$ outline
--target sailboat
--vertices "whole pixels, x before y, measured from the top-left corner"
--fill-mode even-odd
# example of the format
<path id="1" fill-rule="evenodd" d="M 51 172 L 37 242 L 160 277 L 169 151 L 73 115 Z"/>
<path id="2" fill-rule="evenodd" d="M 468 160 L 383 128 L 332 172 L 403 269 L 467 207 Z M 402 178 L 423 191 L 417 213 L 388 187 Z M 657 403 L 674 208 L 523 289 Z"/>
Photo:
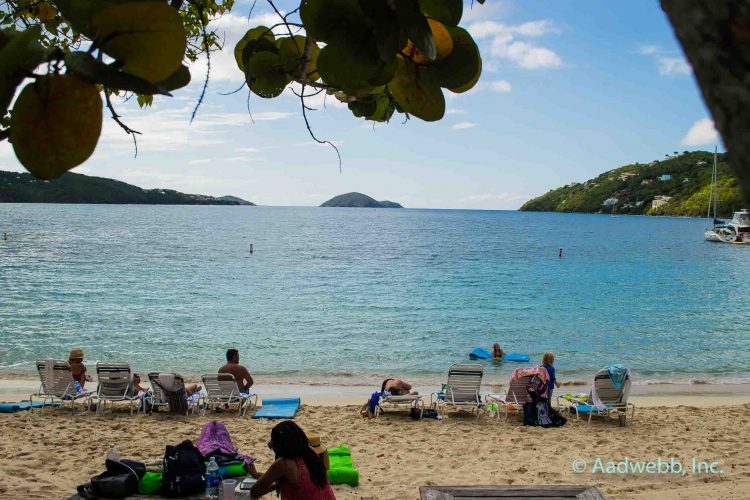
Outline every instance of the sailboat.
<path id="1" fill-rule="evenodd" d="M 611 217 L 618 217 L 617 213 L 616 212 L 617 201 L 614 202 L 611 215 Z"/>
<path id="2" fill-rule="evenodd" d="M 706 241 L 739 244 L 750 244 L 750 212 L 746 209 L 735 212 L 731 221 L 727 222 L 716 218 L 717 212 L 716 207 L 718 195 L 717 186 L 717 146 L 715 149 L 711 185 L 709 196 L 707 219 L 711 225 L 711 229 L 707 228 L 704 234 Z"/>

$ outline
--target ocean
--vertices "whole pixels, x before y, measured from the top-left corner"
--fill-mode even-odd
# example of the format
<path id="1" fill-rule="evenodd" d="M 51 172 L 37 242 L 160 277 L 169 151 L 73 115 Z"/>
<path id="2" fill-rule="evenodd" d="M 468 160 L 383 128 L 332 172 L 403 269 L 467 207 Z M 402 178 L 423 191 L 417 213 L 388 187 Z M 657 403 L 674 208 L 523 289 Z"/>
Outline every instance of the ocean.
<path id="1" fill-rule="evenodd" d="M 192 375 L 213 371 L 224 362 L 225 349 L 235 346 L 259 383 L 376 385 L 387 375 L 423 382 L 443 379 L 451 362 L 467 362 L 469 350 L 499 342 L 507 352 L 528 353 L 536 363 L 545 351 L 554 351 L 559 380 L 589 380 L 596 369 L 613 362 L 631 367 L 636 383 L 733 383 L 750 381 L 749 247 L 703 242 L 704 221 L 696 219 L 502 211 L 256 207 L 0 204 L 0 232 L 8 232 L 8 240 L 0 240 L 0 373 L 33 373 L 36 358 L 66 356 L 71 347 L 83 348 L 90 368 L 98 360 L 129 361 L 136 371 L 173 370 Z M 489 381 L 504 382 L 517 363 L 485 363 Z"/>

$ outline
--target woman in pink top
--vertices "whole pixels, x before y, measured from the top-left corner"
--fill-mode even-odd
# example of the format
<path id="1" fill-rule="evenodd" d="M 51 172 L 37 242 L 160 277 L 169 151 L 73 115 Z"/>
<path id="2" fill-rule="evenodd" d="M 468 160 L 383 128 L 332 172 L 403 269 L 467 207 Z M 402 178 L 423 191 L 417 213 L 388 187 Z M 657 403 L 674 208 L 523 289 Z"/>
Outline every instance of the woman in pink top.
<path id="1" fill-rule="evenodd" d="M 310 445 L 307 437 L 300 427 L 291 421 L 284 421 L 275 426 L 271 432 L 271 440 L 267 445 L 275 452 L 276 460 L 258 480 L 249 493 L 254 497 L 260 497 L 272 491 L 276 490 L 280 495 L 281 500 L 335 500 L 335 496 L 327 479 L 327 474 L 322 461 Z"/>

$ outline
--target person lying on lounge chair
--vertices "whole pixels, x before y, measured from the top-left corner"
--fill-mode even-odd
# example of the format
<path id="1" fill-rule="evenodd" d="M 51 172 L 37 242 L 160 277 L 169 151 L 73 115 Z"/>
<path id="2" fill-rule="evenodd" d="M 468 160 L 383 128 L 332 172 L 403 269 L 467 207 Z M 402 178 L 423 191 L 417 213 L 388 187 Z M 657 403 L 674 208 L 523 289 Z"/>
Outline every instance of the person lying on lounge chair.
<path id="1" fill-rule="evenodd" d="M 383 383 L 381 389 L 381 393 L 388 392 L 395 396 L 402 395 L 414 395 L 419 394 L 415 391 L 412 391 L 412 385 L 400 379 L 386 379 Z"/>

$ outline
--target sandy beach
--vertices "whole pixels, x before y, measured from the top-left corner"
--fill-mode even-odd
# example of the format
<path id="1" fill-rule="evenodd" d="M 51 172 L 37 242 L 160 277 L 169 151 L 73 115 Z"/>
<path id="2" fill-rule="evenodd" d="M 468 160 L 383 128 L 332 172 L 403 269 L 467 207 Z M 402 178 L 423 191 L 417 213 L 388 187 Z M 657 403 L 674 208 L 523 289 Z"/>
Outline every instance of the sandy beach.
<path id="1" fill-rule="evenodd" d="M 478 418 L 462 412 L 450 412 L 442 423 L 434 420 L 412 421 L 404 411 L 391 410 L 377 420 L 361 418 L 358 411 L 367 394 L 338 388 L 258 387 L 258 392 L 267 396 L 301 394 L 305 403 L 295 419 L 306 431 L 320 434 L 325 446 L 348 445 L 362 477 L 360 487 L 335 486 L 337 499 L 418 498 L 419 485 L 534 484 L 583 484 L 599 486 L 609 498 L 650 499 L 704 498 L 745 499 L 750 485 L 750 398 L 747 386 L 638 386 L 632 399 L 637 406 L 634 420 L 622 428 L 613 420 L 596 419 L 590 424 L 572 419 L 563 429 L 523 428 L 521 418 L 513 415 L 507 422 L 484 415 Z M 198 438 L 202 424 L 213 419 L 225 421 L 239 450 L 257 456 L 261 471 L 273 460 L 266 444 L 274 421 L 240 419 L 233 413 L 210 413 L 205 416 L 174 417 L 165 414 L 129 416 L 124 410 L 101 416 L 51 409 L 40 412 L 0 415 L 0 472 L 8 479 L 0 484 L 0 496 L 11 499 L 42 498 L 66 498 L 74 493 L 77 485 L 100 472 L 109 443 L 117 443 L 122 456 L 150 461 L 161 459 L 165 445 Z M 686 474 L 623 471 L 625 458 L 632 463 L 680 461 Z M 1 382 L 0 400 L 14 399 L 36 383 L 26 378 Z M 585 463 L 585 473 L 575 473 L 573 467 Z M 703 464 L 703 472 L 693 472 L 694 464 Z"/>

